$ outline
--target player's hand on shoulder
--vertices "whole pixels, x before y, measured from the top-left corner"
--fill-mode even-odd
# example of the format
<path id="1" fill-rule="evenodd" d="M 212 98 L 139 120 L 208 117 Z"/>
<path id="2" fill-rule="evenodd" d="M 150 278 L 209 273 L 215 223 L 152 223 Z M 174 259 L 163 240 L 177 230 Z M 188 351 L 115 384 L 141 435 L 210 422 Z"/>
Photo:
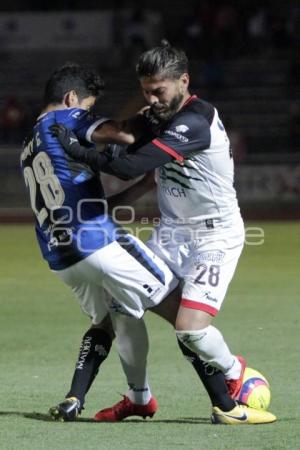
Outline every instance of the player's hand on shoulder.
<path id="1" fill-rule="evenodd" d="M 73 131 L 69 129 L 62 124 L 60 123 L 56 123 L 58 124 L 51 125 L 49 128 L 53 137 L 56 137 L 65 151 L 71 155 L 72 155 L 73 151 L 80 145 L 76 136 L 73 132 Z"/>

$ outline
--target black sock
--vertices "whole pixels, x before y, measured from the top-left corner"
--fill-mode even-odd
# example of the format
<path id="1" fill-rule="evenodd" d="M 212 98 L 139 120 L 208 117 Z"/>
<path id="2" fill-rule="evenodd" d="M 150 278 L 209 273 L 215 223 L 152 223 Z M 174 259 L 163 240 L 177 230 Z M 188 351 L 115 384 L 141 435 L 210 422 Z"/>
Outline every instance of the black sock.
<path id="1" fill-rule="evenodd" d="M 108 333 L 102 329 L 94 328 L 90 328 L 85 334 L 82 339 L 78 358 L 73 376 L 70 390 L 66 396 L 67 397 L 77 397 L 80 402 L 81 408 L 82 408 L 84 404 L 85 396 L 89 389 L 99 370 L 99 367 L 108 355 L 112 344 L 112 339 Z"/>
<path id="2" fill-rule="evenodd" d="M 223 411 L 229 411 L 234 408 L 236 404 L 232 399 L 229 394 L 224 375 L 221 371 L 202 361 L 197 354 L 193 352 L 189 349 L 178 339 L 177 340 L 180 348 L 185 358 L 189 360 L 192 364 L 194 368 L 201 380 L 211 400 L 213 406 L 217 406 Z"/>

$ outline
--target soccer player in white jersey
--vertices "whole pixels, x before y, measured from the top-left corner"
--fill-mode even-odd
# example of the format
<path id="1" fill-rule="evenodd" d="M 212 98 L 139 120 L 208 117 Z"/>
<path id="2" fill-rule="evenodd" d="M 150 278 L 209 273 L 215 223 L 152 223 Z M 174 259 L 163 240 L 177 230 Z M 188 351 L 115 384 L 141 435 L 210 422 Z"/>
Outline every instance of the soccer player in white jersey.
<path id="1" fill-rule="evenodd" d="M 143 321 L 134 319 L 141 316 L 146 308 L 155 306 L 178 282 L 164 262 L 160 261 L 141 241 L 123 232 L 107 213 L 107 206 L 99 176 L 89 167 L 68 157 L 58 142 L 50 133 L 49 126 L 61 122 L 74 131 L 86 148 L 94 149 L 91 141 L 105 142 L 109 141 L 129 143 L 135 138 L 129 133 L 125 133 L 117 122 L 94 116 L 90 110 L 103 87 L 102 79 L 94 72 L 73 64 L 68 64 L 53 72 L 46 86 L 43 112 L 37 120 L 32 133 L 25 142 L 21 158 L 21 165 L 35 218 L 36 234 L 41 251 L 51 270 L 71 288 L 78 298 L 82 309 L 92 319 L 92 326 L 84 336 L 70 393 L 76 397 L 67 400 L 62 407 L 53 409 L 52 414 L 58 419 L 73 419 L 84 404 L 84 396 L 110 349 L 112 334 L 107 317 L 108 310 L 113 317 L 119 352 L 130 388 L 126 398 L 127 411 L 122 410 L 122 418 L 133 414 L 142 416 L 153 415 L 157 408 L 156 401 L 151 395 L 147 379 L 146 363 L 148 350 L 147 334 Z M 231 401 L 218 373 L 208 377 L 203 363 L 194 356 L 196 369 L 214 403 L 222 407 Z M 167 307 L 160 307 L 159 313 L 174 325 L 178 303 L 171 302 Z M 111 160 L 111 156 L 105 152 L 101 157 L 103 165 Z M 104 289 L 116 298 L 106 301 Z"/>
<path id="2" fill-rule="evenodd" d="M 237 399 L 241 388 L 243 375 L 246 364 L 244 358 L 232 355 L 220 331 L 212 325 L 212 319 L 219 312 L 244 244 L 244 229 L 233 185 L 233 161 L 228 138 L 217 111 L 212 105 L 189 93 L 188 61 L 184 52 L 164 43 L 140 55 L 137 67 L 137 72 L 145 98 L 150 107 L 144 116 L 144 142 L 146 134 L 149 140 L 122 154 L 108 163 L 103 164 L 101 153 L 81 147 L 64 127 L 57 126 L 54 131 L 68 154 L 88 164 L 96 170 L 104 170 L 126 179 L 132 178 L 157 168 L 158 200 L 161 213 L 161 221 L 147 245 L 166 262 L 182 283 L 182 298 L 176 321 L 176 334 L 181 343 L 209 364 L 223 372 L 232 398 Z M 253 410 L 237 404 L 228 412 L 214 406 L 212 418 L 215 423 L 265 423 L 277 420 L 271 413 Z M 106 420 L 115 406 L 98 413 L 99 420 Z"/>

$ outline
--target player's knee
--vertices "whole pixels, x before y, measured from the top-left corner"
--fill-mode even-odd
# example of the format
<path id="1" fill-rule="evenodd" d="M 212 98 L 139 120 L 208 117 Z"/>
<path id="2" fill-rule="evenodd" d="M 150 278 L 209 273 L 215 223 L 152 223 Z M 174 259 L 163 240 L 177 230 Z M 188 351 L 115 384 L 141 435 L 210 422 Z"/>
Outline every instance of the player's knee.
<path id="1" fill-rule="evenodd" d="M 108 313 L 104 318 L 99 324 L 94 325 L 93 324 L 91 328 L 95 328 L 100 329 L 104 331 L 109 335 L 111 339 L 113 339 L 115 338 L 115 334 L 113 328 L 110 316 Z"/>
<path id="2" fill-rule="evenodd" d="M 212 316 L 204 311 L 200 310 L 196 310 L 182 307 L 180 307 L 176 320 L 175 329 L 179 331 L 190 330 L 199 330 L 203 329 L 207 327 L 211 324 L 212 320 Z"/>
<path id="3" fill-rule="evenodd" d="M 176 333 L 182 331 L 183 331 L 190 328 L 189 323 L 189 321 L 185 319 L 185 318 L 178 314 L 176 318 L 175 325 L 175 327 Z"/>
<path id="4" fill-rule="evenodd" d="M 176 335 L 179 341 L 192 351 L 199 355 L 200 354 L 205 360 L 206 354 L 206 348 L 207 344 L 206 342 L 207 332 L 209 327 L 203 329 L 197 330 L 176 330 Z"/>

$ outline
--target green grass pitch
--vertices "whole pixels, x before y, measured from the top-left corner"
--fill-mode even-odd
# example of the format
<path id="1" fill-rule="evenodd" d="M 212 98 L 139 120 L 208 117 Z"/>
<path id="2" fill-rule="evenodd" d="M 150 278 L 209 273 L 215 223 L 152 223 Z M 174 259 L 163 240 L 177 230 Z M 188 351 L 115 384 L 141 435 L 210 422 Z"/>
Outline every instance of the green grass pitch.
<path id="1" fill-rule="evenodd" d="M 220 315 L 215 322 L 222 331 L 233 352 L 244 354 L 249 366 L 259 369 L 268 379 L 271 385 L 272 397 L 270 410 L 278 416 L 278 422 L 269 425 L 232 427 L 226 426 L 213 426 L 209 423 L 210 409 L 208 398 L 189 364 L 184 361 L 175 343 L 174 333 L 168 325 L 150 313 L 146 313 L 150 339 L 149 371 L 152 390 L 158 399 L 160 408 L 152 420 L 131 420 L 115 424 L 92 423 L 87 420 L 98 410 L 119 400 L 126 387 L 115 350 L 100 370 L 98 378 L 88 396 L 82 419 L 75 423 L 59 423 L 48 420 L 46 414 L 49 407 L 62 400 L 68 388 L 81 337 L 88 326 L 88 319 L 82 314 L 76 301 L 66 287 L 50 272 L 40 256 L 31 226 L 0 226 L 1 261 L 0 268 L 0 319 L 1 341 L 0 370 L 0 450 L 76 450 L 103 449 L 107 450 L 144 449 L 251 450 L 295 450 L 300 448 L 300 400 L 299 387 L 300 375 L 299 340 L 300 294 L 299 271 L 300 223 L 265 223 L 259 225 L 264 229 L 265 241 L 261 246 L 246 246 Z"/>

